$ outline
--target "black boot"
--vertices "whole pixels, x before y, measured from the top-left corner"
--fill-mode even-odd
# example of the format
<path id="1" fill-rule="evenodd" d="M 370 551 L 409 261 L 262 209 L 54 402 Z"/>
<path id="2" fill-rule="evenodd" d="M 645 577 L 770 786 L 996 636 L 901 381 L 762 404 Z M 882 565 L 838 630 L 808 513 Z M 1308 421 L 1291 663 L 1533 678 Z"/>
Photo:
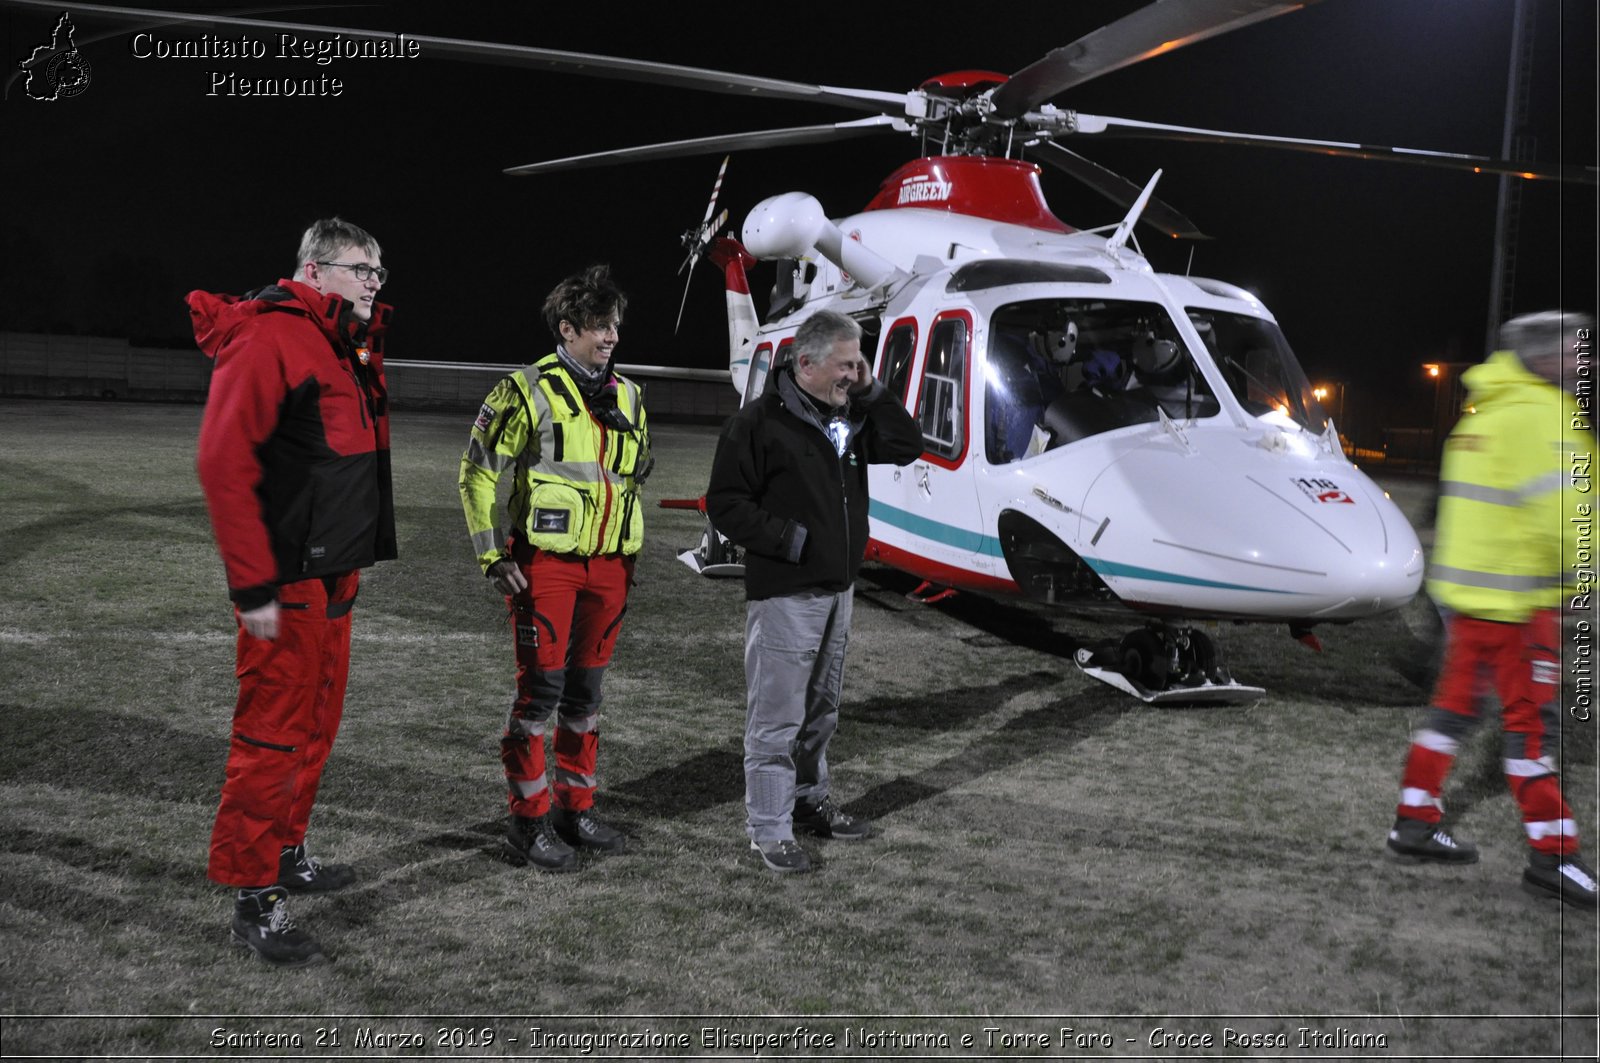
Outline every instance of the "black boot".
<path id="1" fill-rule="evenodd" d="M 232 938 L 235 943 L 249 948 L 264 961 L 279 967 L 299 967 L 326 962 L 327 958 L 316 940 L 297 928 L 289 915 L 287 907 L 287 891 L 278 886 L 239 890 L 232 922 Z"/>
<path id="2" fill-rule="evenodd" d="M 1523 875 L 1524 888 L 1535 895 L 1555 897 L 1574 907 L 1593 909 L 1597 907 L 1597 885 L 1594 873 L 1576 852 L 1564 855 L 1540 853 L 1530 853 L 1529 864 Z"/>
<path id="3" fill-rule="evenodd" d="M 293 893 L 324 893 L 342 889 L 354 883 L 356 875 L 352 867 L 342 864 L 324 864 L 318 859 L 307 855 L 305 845 L 286 846 L 281 850 L 279 874 L 276 884 Z"/>
<path id="4" fill-rule="evenodd" d="M 543 870 L 558 872 L 573 871 L 577 866 L 577 856 L 575 851 L 559 837 L 549 814 L 536 817 L 512 816 L 503 850 L 507 860 L 517 867 L 531 863 Z"/>
<path id="5" fill-rule="evenodd" d="M 618 853 L 626 848 L 626 837 L 620 832 L 601 821 L 594 813 L 592 808 L 579 811 L 557 808 L 551 811 L 552 820 L 559 835 L 572 846 Z"/>

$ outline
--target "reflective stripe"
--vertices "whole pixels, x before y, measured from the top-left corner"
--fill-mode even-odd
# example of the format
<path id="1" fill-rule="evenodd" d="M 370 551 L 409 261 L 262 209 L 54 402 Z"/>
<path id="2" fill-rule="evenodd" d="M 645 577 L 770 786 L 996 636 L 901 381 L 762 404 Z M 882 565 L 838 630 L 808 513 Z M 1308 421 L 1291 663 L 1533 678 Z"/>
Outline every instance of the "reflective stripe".
<path id="1" fill-rule="evenodd" d="M 1520 489 L 1521 493 L 1525 498 L 1529 498 L 1559 490 L 1567 480 L 1567 473 L 1563 470 L 1552 470 L 1523 484 Z"/>
<path id="2" fill-rule="evenodd" d="M 1518 778 L 1530 778 L 1555 774 L 1555 767 L 1553 758 L 1548 756 L 1540 759 L 1504 759 L 1503 764 L 1504 773 L 1508 776 Z"/>
<path id="3" fill-rule="evenodd" d="M 1510 592 L 1531 592 L 1561 586 L 1562 575 L 1543 576 L 1539 575 L 1510 575 L 1477 571 L 1435 564 L 1429 571 L 1429 578 L 1469 587 Z"/>
<path id="4" fill-rule="evenodd" d="M 1525 505 L 1532 498 L 1560 489 L 1568 476 L 1564 470 L 1552 470 L 1543 473 L 1515 488 L 1501 488 L 1464 481 L 1440 481 L 1440 496 L 1456 498 L 1488 504 L 1515 507 Z"/>
<path id="5" fill-rule="evenodd" d="M 501 473 L 515 461 L 515 456 L 488 449 L 474 434 L 469 440 L 465 459 L 472 464 L 492 473 Z"/>
<path id="6" fill-rule="evenodd" d="M 591 489 L 600 482 L 594 478 L 596 467 L 595 461 L 583 462 L 566 462 L 550 461 L 540 463 L 536 478 L 559 479 L 575 487 Z"/>
<path id="7" fill-rule="evenodd" d="M 1548 837 L 1577 837 L 1575 822 L 1569 819 L 1552 821 L 1530 822 L 1524 824 L 1527 835 L 1530 840 L 1538 840 Z"/>
<path id="8" fill-rule="evenodd" d="M 1402 788 L 1400 802 L 1402 806 L 1414 808 L 1426 808 L 1430 807 L 1442 810 L 1442 800 L 1428 791 L 1414 788 Z"/>
<path id="9" fill-rule="evenodd" d="M 516 736 L 526 737 L 532 739 L 542 739 L 545 733 L 545 722 L 544 718 L 536 719 L 529 719 L 513 713 L 508 723 L 508 732 Z"/>
<path id="10" fill-rule="evenodd" d="M 1451 497 L 1504 506 L 1519 506 L 1523 504 L 1522 492 L 1515 490 L 1497 488 L 1460 481 L 1441 481 L 1439 491 L 1441 497 Z"/>
<path id="11" fill-rule="evenodd" d="M 471 537 L 471 544 L 475 556 L 481 556 L 488 553 L 497 551 L 501 548 L 503 540 L 497 529 L 489 529 L 484 531 L 473 533 Z"/>
<path id="12" fill-rule="evenodd" d="M 1430 751 L 1445 754 L 1454 755 L 1459 747 L 1459 740 L 1434 730 L 1424 728 L 1416 730 L 1411 739 L 1412 743 Z"/>
<path id="13" fill-rule="evenodd" d="M 571 716 L 564 714 L 558 715 L 557 728 L 576 734 L 592 733 L 598 729 L 599 719 L 599 712 L 591 712 L 585 716 Z"/>
<path id="14" fill-rule="evenodd" d="M 579 774 L 564 769 L 558 768 L 555 773 L 557 786 L 563 786 L 593 789 L 597 786 L 596 776 Z"/>
<path id="15" fill-rule="evenodd" d="M 509 785 L 519 798 L 526 800 L 531 798 L 548 790 L 548 783 L 543 777 L 535 780 L 508 779 Z"/>

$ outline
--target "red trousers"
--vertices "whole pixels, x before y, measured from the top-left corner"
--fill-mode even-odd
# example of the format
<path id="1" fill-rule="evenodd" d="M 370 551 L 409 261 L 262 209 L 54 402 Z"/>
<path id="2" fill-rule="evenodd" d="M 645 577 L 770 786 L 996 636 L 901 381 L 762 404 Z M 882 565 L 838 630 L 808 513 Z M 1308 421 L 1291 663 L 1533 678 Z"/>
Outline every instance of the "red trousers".
<path id="1" fill-rule="evenodd" d="M 274 640 L 257 639 L 238 629 L 236 672 L 240 683 L 225 779 L 211 839 L 208 878 L 222 885 L 236 887 L 263 886 L 277 881 L 281 848 L 302 843 L 320 779 L 341 719 L 348 672 L 352 606 L 358 590 L 359 572 L 286 584 L 279 591 L 279 632 Z"/>
<path id="2" fill-rule="evenodd" d="M 557 806 L 580 812 L 594 803 L 602 678 L 620 633 L 634 558 L 614 555 L 589 558 L 549 554 L 514 543 L 513 556 L 530 587 L 509 600 L 515 642 L 517 694 L 500 748 L 512 814 L 535 817 L 549 813 L 553 798 L 546 774 L 544 735 L 551 714 L 556 713 L 554 799 Z"/>
<path id="3" fill-rule="evenodd" d="M 1487 621 L 1461 615 L 1448 617 L 1446 650 L 1431 709 L 1413 736 L 1402 778 L 1402 794 L 1397 814 L 1434 823 L 1442 817 L 1440 794 L 1461 740 L 1477 726 L 1482 699 L 1492 691 L 1502 704 L 1503 767 L 1513 795 L 1519 805 L 1530 847 L 1539 852 L 1561 854 L 1577 852 L 1579 844 L 1576 827 L 1561 791 L 1555 765 L 1561 720 L 1558 702 L 1560 619 L 1558 610 L 1544 610 L 1520 624 Z"/>

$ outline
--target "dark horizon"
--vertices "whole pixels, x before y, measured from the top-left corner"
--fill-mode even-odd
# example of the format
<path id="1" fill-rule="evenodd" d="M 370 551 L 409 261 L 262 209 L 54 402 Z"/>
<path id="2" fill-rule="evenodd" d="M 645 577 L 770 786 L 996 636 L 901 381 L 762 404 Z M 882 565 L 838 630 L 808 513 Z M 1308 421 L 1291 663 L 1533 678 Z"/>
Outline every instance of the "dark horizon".
<path id="1" fill-rule="evenodd" d="M 838 109 L 428 58 L 368 60 L 136 58 L 129 46 L 133 28 L 66 5 L 93 78 L 81 95 L 45 103 L 27 97 L 13 72 L 0 111 L 10 169 L 0 316 L 7 328 L 117 335 L 181 345 L 188 341 L 182 295 L 192 287 L 239 294 L 286 274 L 301 227 L 316 217 L 338 213 L 375 233 L 394 276 L 382 297 L 397 307 L 391 357 L 447 361 L 527 361 L 551 346 L 536 307 L 555 280 L 594 261 L 610 261 L 633 299 L 618 357 L 624 362 L 692 367 L 726 366 L 721 280 L 706 262 L 696 272 L 680 332 L 672 333 L 683 288 L 679 234 L 700 221 L 720 155 L 525 178 L 504 176 L 505 166 L 668 139 L 858 118 Z M 1215 239 L 1193 245 L 1137 234 L 1157 268 L 1218 277 L 1256 291 L 1276 315 L 1310 375 L 1376 391 L 1424 387 L 1419 366 L 1428 361 L 1476 361 L 1483 356 L 1497 179 L 1387 163 L 1204 144 L 1095 140 L 1085 135 L 1069 146 L 1139 183 L 1164 168 L 1158 192 Z M 1500 155 L 1512 0 L 1330 0 L 1092 80 L 1056 101 L 1087 112 L 1248 132 Z M 902 91 L 950 69 L 1013 70 L 1142 4 L 1120 0 L 1039 9 L 1023 4 L 990 5 L 983 20 L 940 21 L 955 5 L 902 12 L 850 10 L 848 27 L 751 12 L 640 11 L 605 21 L 586 11 L 386 3 L 286 11 L 283 20 L 540 45 L 844 86 Z M 1574 0 L 1538 0 L 1528 128 L 1538 161 L 1594 165 L 1595 4 Z M 721 201 L 735 231 L 754 202 L 779 191 L 809 190 L 833 217 L 858 211 L 917 144 L 902 134 L 815 147 L 733 152 Z M 1523 181 L 1513 311 L 1595 308 L 1595 187 Z M 342 96 L 298 99 L 207 96 L 214 69 L 244 77 L 341 78 Z M 1048 169 L 1042 183 L 1056 215 L 1083 229 L 1116 221 L 1123 210 Z M 58 16 L 42 9 L 2 7 L 0 29 L 13 64 L 46 40 Z M 193 39 L 205 31 L 179 24 L 158 30 L 165 39 Z M 773 276 L 766 264 L 752 277 L 760 305 Z"/>

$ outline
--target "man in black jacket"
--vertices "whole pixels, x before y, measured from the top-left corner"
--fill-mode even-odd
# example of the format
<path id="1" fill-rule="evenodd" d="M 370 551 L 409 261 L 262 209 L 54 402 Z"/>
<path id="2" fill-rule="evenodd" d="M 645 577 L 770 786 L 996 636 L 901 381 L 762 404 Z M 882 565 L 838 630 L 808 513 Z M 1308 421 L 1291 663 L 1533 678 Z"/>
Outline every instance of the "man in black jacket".
<path id="1" fill-rule="evenodd" d="M 707 497 L 708 514 L 719 530 L 745 549 L 747 717 L 745 743 L 747 829 L 753 849 L 773 872 L 809 871 L 810 857 L 793 839 L 796 827 L 822 837 L 853 841 L 870 835 L 870 823 L 842 813 L 830 799 L 826 748 L 837 726 L 853 586 L 868 540 L 868 463 L 908 464 L 922 453 L 921 429 L 905 409 L 873 376 L 859 349 L 860 327 L 848 315 L 820 310 L 799 328 L 793 344 L 793 364 L 777 370 L 764 395 L 727 421 L 719 440 Z"/>

